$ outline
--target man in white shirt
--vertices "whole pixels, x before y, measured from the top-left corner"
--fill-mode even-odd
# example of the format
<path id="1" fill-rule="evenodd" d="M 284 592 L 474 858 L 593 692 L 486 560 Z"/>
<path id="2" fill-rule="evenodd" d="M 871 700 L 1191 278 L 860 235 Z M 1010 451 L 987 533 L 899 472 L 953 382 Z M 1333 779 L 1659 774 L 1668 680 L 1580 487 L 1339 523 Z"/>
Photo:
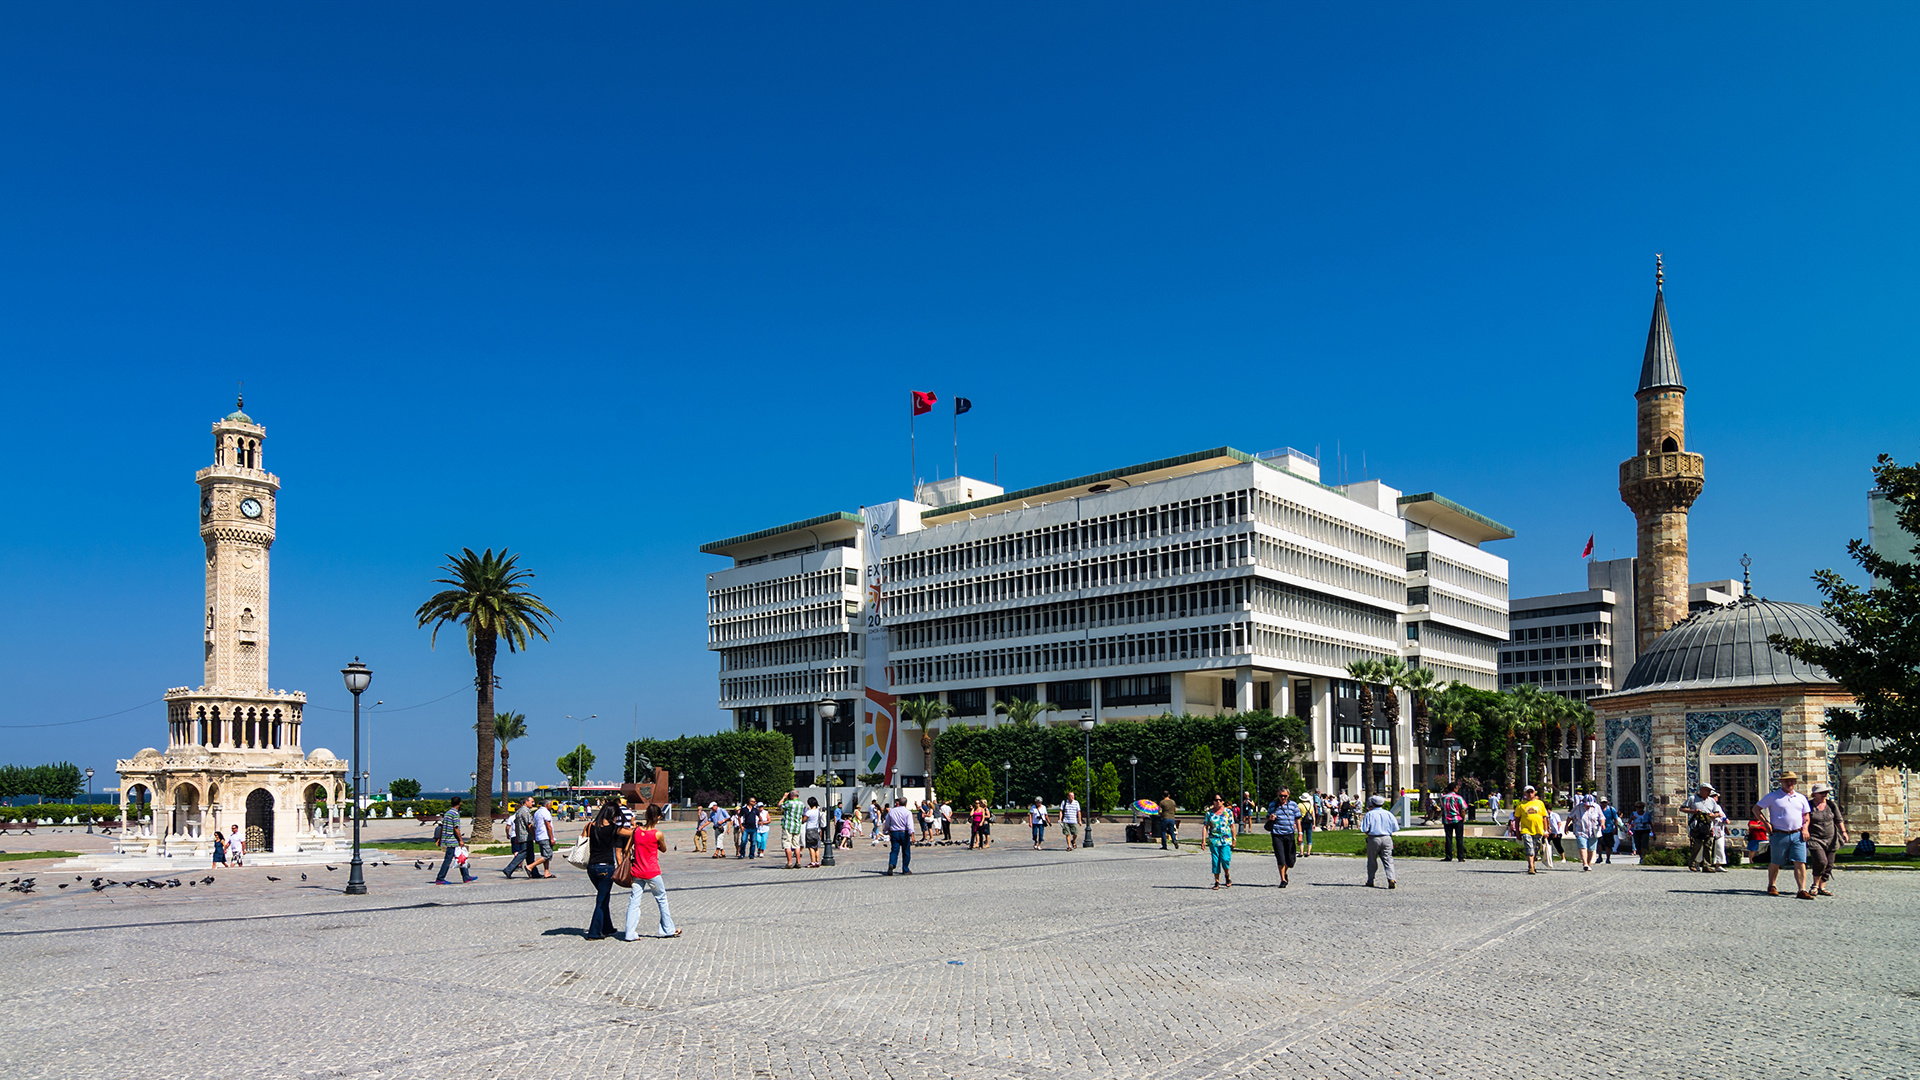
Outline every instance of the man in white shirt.
<path id="1" fill-rule="evenodd" d="M 231 831 L 226 844 L 228 857 L 235 868 L 243 865 L 242 856 L 244 855 L 245 841 L 240 831 L 240 826 L 236 824 L 231 827 Z"/>
<path id="2" fill-rule="evenodd" d="M 1080 827 L 1080 806 L 1073 791 L 1068 790 L 1060 807 L 1060 813 L 1063 832 L 1067 842 L 1067 848 L 1070 852 L 1077 847 Z"/>
<path id="3" fill-rule="evenodd" d="M 1381 796 L 1372 796 L 1369 800 L 1370 809 L 1362 816 L 1360 826 L 1365 836 L 1365 849 L 1367 861 L 1367 887 L 1374 888 L 1377 869 L 1384 867 L 1389 891 L 1397 888 L 1394 860 L 1394 834 L 1400 826 L 1398 820 L 1385 806 L 1386 800 Z"/>
<path id="4" fill-rule="evenodd" d="M 551 866 L 555 837 L 551 799 L 537 800 L 531 818 L 531 834 L 529 840 L 533 857 L 528 860 L 526 867 L 529 878 L 550 878 L 554 876 Z"/>
<path id="5" fill-rule="evenodd" d="M 1756 813 L 1764 812 L 1768 816 L 1770 860 L 1767 895 L 1778 895 L 1777 878 L 1783 865 L 1791 861 L 1798 889 L 1797 896 L 1802 899 L 1814 899 L 1807 885 L 1805 824 L 1812 807 L 1807 799 L 1795 790 L 1799 779 L 1797 774 L 1790 771 L 1779 776 L 1779 787 L 1760 799 L 1756 806 Z"/>
<path id="6" fill-rule="evenodd" d="M 943 799 L 938 809 L 938 818 L 942 831 L 942 843 L 951 843 L 952 808 L 949 802 Z"/>

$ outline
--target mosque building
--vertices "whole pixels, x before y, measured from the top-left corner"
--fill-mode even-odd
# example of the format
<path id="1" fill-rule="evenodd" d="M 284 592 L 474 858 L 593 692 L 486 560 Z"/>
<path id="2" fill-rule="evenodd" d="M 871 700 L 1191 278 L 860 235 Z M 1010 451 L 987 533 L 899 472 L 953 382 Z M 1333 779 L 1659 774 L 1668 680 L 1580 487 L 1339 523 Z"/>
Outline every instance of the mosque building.
<path id="1" fill-rule="evenodd" d="M 1898 843 L 1920 832 L 1920 787 L 1905 770 L 1869 768 L 1862 761 L 1871 746 L 1829 739 L 1825 725 L 1832 713 L 1857 707 L 1851 695 L 1823 670 L 1788 656 L 1767 643 L 1770 634 L 1828 642 L 1843 638 L 1843 631 L 1818 607 L 1754 597 L 1749 581 L 1735 601 L 1689 611 L 1688 512 L 1705 485 L 1704 457 L 1686 449 L 1685 385 L 1681 377 L 1664 298 L 1663 271 L 1657 270 L 1653 312 L 1638 389 L 1637 454 L 1620 464 L 1620 494 L 1637 519 L 1635 634 L 1639 654 L 1617 691 L 1590 698 L 1602 742 L 1603 788 L 1624 809 L 1644 801 L 1655 814 L 1656 844 L 1685 845 L 1681 805 L 1702 781 L 1714 785 L 1737 830 L 1741 830 L 1754 802 L 1790 770 L 1802 777 L 1802 792 L 1819 783 L 1832 783 L 1852 836 L 1868 830 L 1881 843 Z"/>

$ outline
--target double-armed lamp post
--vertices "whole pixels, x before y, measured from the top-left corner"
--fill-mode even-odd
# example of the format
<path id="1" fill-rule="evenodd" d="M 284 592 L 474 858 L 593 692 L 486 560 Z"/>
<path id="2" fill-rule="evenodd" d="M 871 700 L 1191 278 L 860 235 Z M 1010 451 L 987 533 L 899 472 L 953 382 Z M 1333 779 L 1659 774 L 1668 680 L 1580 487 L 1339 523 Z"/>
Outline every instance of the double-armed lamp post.
<path id="1" fill-rule="evenodd" d="M 362 781 L 359 766 L 361 743 L 360 718 L 360 695 L 370 686 L 371 672 L 357 657 L 342 672 L 345 685 L 353 696 L 353 736 L 351 785 L 354 789 L 350 808 L 353 824 L 353 849 L 349 877 L 344 892 L 348 895 L 365 895 L 367 891 L 364 875 L 361 848 L 361 822 L 360 805 Z"/>

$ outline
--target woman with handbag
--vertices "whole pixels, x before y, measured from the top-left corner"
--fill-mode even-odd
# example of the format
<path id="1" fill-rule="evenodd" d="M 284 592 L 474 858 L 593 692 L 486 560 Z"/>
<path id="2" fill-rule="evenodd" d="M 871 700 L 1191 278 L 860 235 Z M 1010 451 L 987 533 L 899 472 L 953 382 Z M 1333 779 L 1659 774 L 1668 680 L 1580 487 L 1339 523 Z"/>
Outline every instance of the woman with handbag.
<path id="1" fill-rule="evenodd" d="M 602 940 L 612 932 L 614 925 L 610 910 L 610 892 L 614 881 L 620 849 L 628 844 L 633 835 L 633 830 L 619 826 L 619 797 L 613 796 L 605 801 L 583 834 L 589 845 L 587 873 L 596 891 L 596 903 L 586 935 L 586 940 Z"/>
<path id="2" fill-rule="evenodd" d="M 648 805 L 643 827 L 633 832 L 630 849 L 630 861 L 627 868 L 631 891 L 622 940 L 630 942 L 638 940 L 637 930 L 643 894 L 652 894 L 658 909 L 660 937 L 678 937 L 681 933 L 671 919 L 658 856 L 667 849 L 664 835 L 656 826 L 662 815 L 660 806 Z"/>

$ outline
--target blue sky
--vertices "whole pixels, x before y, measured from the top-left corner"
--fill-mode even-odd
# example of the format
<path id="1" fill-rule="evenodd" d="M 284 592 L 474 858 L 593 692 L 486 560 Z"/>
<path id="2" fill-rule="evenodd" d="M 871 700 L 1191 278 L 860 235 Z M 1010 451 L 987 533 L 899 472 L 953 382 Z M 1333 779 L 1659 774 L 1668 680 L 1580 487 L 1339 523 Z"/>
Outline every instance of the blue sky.
<path id="1" fill-rule="evenodd" d="M 1649 316 L 1653 251 L 1667 252 L 1669 306 L 1708 486 L 1693 515 L 1694 577 L 1736 577 L 1746 551 L 1763 594 L 1815 601 L 1808 578 L 1862 534 L 1873 455 L 1915 459 L 1916 91 L 1910 52 L 1920 18 L 1906 6 L 1044 4 L 82 5 L 21 3 L 0 8 L 0 356 L 5 362 L 1 539 L 18 603 L 1 633 L 0 760 L 70 760 L 99 769 L 165 737 L 159 704 L 81 725 L 24 728 L 127 710 L 200 678 L 196 622 L 202 587 L 193 477 L 240 379 L 284 488 L 274 564 L 274 683 L 311 694 L 306 746 L 347 747 L 341 665 L 358 653 L 376 670 L 370 698 L 413 707 L 374 724 L 373 773 L 464 786 L 472 759 L 469 701 L 470 665 L 457 640 L 434 651 L 410 619 L 445 551 L 511 545 L 562 619 L 552 641 L 503 662 L 501 704 L 530 716 L 515 775 L 546 780 L 586 714 L 588 743 L 610 758 L 626 736 L 715 729 L 715 662 L 704 649 L 703 541 L 907 493 L 906 391 L 969 396 L 961 467 L 1017 487 L 1213 445 L 1318 448 L 1326 470 L 1442 492 L 1519 530 L 1494 549 L 1511 560 L 1516 594 L 1579 588 L 1588 533 L 1603 558 L 1634 546 L 1614 470 L 1633 449 L 1633 389 Z M 939 422 L 924 431 L 922 472 L 947 464 Z"/>

